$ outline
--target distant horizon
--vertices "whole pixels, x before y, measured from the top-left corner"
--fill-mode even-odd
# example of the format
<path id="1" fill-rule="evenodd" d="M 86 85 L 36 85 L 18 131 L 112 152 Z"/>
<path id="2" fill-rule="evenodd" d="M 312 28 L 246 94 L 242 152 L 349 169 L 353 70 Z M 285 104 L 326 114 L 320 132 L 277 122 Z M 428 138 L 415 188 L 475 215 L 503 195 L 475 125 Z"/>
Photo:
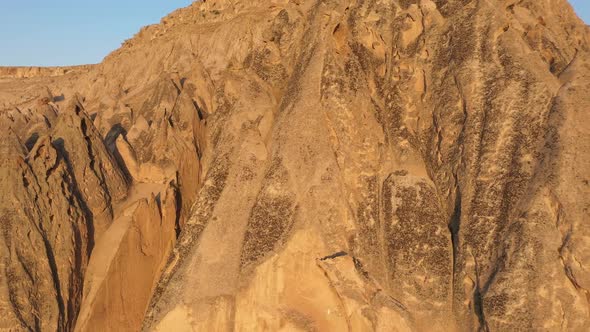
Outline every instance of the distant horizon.
<path id="1" fill-rule="evenodd" d="M 190 5 L 194 0 L 127 0 L 123 2 L 118 0 L 106 0 L 99 2 L 82 3 L 72 0 L 56 0 L 49 2 L 42 0 L 21 0 L 17 1 L 3 1 L 0 5 L 0 31 L 6 32 L 2 39 L 4 52 L 0 52 L 0 67 L 61 67 L 99 64 L 109 54 L 119 48 L 125 40 L 132 38 L 143 26 L 159 23 L 162 18 L 177 9 Z M 590 0 L 569 0 L 579 17 L 588 24 L 590 23 Z"/>

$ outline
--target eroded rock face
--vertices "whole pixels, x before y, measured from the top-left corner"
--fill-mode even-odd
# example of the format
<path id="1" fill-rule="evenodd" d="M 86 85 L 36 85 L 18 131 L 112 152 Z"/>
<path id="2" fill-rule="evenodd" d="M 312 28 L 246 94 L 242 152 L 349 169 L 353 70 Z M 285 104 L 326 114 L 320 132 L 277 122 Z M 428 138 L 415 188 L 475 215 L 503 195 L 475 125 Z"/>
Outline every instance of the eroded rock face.
<path id="1" fill-rule="evenodd" d="M 176 193 L 174 188 L 169 187 L 160 193 L 158 197 L 153 196 L 140 200 L 124 210 L 115 220 L 112 226 L 97 245 L 95 253 L 91 259 L 86 277 L 86 291 L 76 330 L 81 331 L 91 331 L 120 330 L 135 331 L 141 328 L 146 308 L 149 304 L 152 291 L 157 283 L 164 264 L 174 244 L 176 235 Z"/>
<path id="2" fill-rule="evenodd" d="M 452 313 L 453 248 L 447 220 L 440 205 L 435 189 L 426 179 L 398 172 L 389 176 L 383 185 L 383 205 L 384 213 L 382 233 L 386 265 L 389 272 L 388 279 L 390 291 L 398 298 L 406 299 L 405 304 L 419 322 L 429 321 L 420 327 L 426 331 L 433 323 L 440 326 L 451 323 L 447 319 Z"/>
<path id="3" fill-rule="evenodd" d="M 46 136 L 39 139 L 29 154 L 25 156 L 25 150 L 14 133 L 9 130 L 8 137 L 2 140 L 2 180 L 3 196 L 1 209 L 2 231 L 2 276 L 1 281 L 2 299 L 0 328 L 7 329 L 48 330 L 69 330 L 73 327 L 81 301 L 83 277 L 91 248 L 89 225 L 90 221 L 66 163 L 51 142 L 51 138 Z"/>
<path id="4" fill-rule="evenodd" d="M 127 181 L 112 156 L 108 151 L 99 132 L 80 104 L 75 103 L 61 114 L 53 130 L 54 143 L 60 150 L 61 155 L 66 159 L 83 199 L 93 218 L 92 223 L 94 230 L 94 236 L 97 240 L 109 226 L 113 218 L 113 205 L 127 196 Z"/>
<path id="5" fill-rule="evenodd" d="M 588 114 L 590 83 L 589 33 L 565 0 L 393 0 L 323 1 L 307 0 L 247 1 L 207 0 L 172 13 L 159 24 L 147 27 L 98 65 L 50 78 L 0 78 L 2 166 L 2 267 L 0 283 L 0 326 L 39 330 L 107 330 L 186 331 L 209 330 L 348 330 L 355 331 L 586 330 L 590 328 L 588 234 L 590 143 Z"/>

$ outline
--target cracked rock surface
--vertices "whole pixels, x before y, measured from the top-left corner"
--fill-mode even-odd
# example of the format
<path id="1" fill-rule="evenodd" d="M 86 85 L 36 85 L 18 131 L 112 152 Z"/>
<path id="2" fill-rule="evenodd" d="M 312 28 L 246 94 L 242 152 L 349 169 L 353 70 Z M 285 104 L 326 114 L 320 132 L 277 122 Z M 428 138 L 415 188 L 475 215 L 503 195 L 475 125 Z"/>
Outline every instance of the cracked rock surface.
<path id="1" fill-rule="evenodd" d="M 148 26 L 97 65 L 57 68 L 0 68 L 0 330 L 65 331 L 507 331 L 515 330 L 588 331 L 590 322 L 590 32 L 565 0 L 204 0 L 170 14 L 157 25 Z"/>

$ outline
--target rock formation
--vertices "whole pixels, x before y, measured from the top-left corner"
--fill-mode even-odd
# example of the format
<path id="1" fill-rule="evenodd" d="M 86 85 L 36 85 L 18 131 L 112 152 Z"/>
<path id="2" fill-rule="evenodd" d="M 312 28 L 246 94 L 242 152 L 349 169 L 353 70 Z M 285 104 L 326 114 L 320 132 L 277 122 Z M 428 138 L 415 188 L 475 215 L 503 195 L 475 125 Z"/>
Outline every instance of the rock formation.
<path id="1" fill-rule="evenodd" d="M 590 132 L 590 33 L 565 0 L 253 0 L 203 0 L 169 15 L 156 25 L 146 27 L 100 64 L 75 68 L 0 69 L 0 185 L 3 196 L 0 202 L 0 329 L 47 331 L 199 331 L 203 330 L 404 331 L 494 331 L 517 330 L 581 331 L 590 330 Z"/>

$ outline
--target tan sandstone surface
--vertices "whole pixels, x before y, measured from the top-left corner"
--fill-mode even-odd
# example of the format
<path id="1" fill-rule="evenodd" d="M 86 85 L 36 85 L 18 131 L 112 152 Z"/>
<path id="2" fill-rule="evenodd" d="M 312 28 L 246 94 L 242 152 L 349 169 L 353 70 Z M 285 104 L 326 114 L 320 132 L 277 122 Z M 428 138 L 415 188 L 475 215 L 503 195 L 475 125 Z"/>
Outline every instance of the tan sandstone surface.
<path id="1" fill-rule="evenodd" d="M 565 0 L 204 0 L 170 14 L 157 25 L 148 26 L 97 65 L 57 68 L 0 68 L 0 331 L 590 331 L 590 32 Z"/>

